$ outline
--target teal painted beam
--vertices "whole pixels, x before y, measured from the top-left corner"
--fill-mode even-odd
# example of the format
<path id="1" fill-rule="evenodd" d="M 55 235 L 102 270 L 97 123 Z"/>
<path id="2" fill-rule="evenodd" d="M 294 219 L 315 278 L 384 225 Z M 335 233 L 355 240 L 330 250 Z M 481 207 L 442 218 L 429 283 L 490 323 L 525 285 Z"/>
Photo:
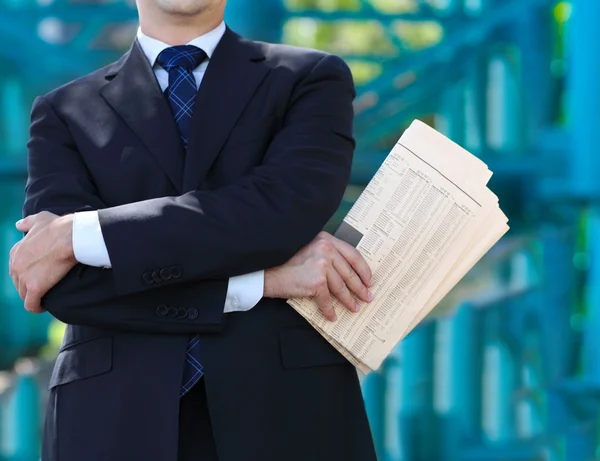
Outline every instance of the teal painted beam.
<path id="1" fill-rule="evenodd" d="M 407 59 L 386 62 L 382 76 L 363 88 L 356 102 L 356 131 L 360 138 L 363 146 L 371 148 L 377 145 L 390 129 L 380 127 L 379 122 L 386 120 L 388 124 L 395 122 L 397 130 L 405 121 L 404 112 L 421 103 L 423 99 L 439 94 L 441 89 L 448 86 L 466 74 L 466 62 L 477 54 L 503 25 L 510 24 L 514 16 L 541 5 L 550 6 L 552 0 L 512 0 L 501 4 L 492 10 L 482 13 L 478 19 L 467 24 L 455 24 L 455 33 L 450 32 L 439 45 L 415 54 Z"/>
<path id="2" fill-rule="evenodd" d="M 39 429 L 39 423 L 41 419 L 41 405 L 40 400 L 41 390 L 33 375 L 32 363 L 28 362 L 26 366 L 27 370 L 22 370 L 17 376 L 14 393 L 11 398 L 7 411 L 8 420 L 7 431 L 7 438 L 10 442 L 9 451 L 15 461 L 34 461 L 38 459 L 41 445 L 41 435 Z"/>
<path id="3" fill-rule="evenodd" d="M 225 18 L 228 26 L 245 37 L 254 40 L 273 42 L 277 43 L 281 42 L 283 26 L 286 19 L 289 13 L 285 8 L 283 0 L 228 0 Z"/>
<path id="4" fill-rule="evenodd" d="M 569 70 L 568 89 L 569 125 L 572 136 L 573 154 L 570 175 L 570 184 L 573 194 L 582 197 L 592 197 L 596 200 L 600 199 L 600 183 L 598 176 L 600 169 L 600 158 L 598 154 L 598 147 L 600 143 L 600 113 L 598 101 L 600 101 L 600 59 L 598 59 L 598 43 L 600 43 L 600 27 L 598 27 L 598 18 L 600 18 L 600 2 L 592 0 L 572 0 L 573 10 L 569 25 Z"/>
<path id="5" fill-rule="evenodd" d="M 375 447 L 379 457 L 384 456 L 385 450 L 385 410 L 386 404 L 385 400 L 386 392 L 386 377 L 383 370 L 371 373 L 363 379 L 362 386 L 362 390 L 365 402 L 366 411 L 368 416 Z"/>

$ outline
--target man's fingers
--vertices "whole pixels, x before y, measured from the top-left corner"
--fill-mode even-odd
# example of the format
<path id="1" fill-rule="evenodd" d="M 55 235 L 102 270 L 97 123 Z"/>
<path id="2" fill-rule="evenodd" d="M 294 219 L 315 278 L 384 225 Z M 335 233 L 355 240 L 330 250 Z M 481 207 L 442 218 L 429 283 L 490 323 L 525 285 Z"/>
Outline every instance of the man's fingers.
<path id="1" fill-rule="evenodd" d="M 315 295 L 314 299 L 325 318 L 329 321 L 333 322 L 337 320 L 337 318 L 329 292 L 327 290 L 323 290 Z"/>
<path id="2" fill-rule="evenodd" d="M 16 271 L 14 266 L 15 256 L 15 255 L 18 243 L 12 247 L 12 248 L 9 253 L 9 262 L 8 266 L 9 272 L 10 277 L 14 280 L 16 275 Z"/>
<path id="3" fill-rule="evenodd" d="M 338 252 L 333 258 L 333 266 L 338 274 L 340 275 L 344 282 L 346 287 L 360 299 L 365 302 L 370 302 L 372 299 L 369 290 L 362 280 L 359 276 L 342 255 Z"/>
<path id="4" fill-rule="evenodd" d="M 42 211 L 36 214 L 31 215 L 16 222 L 16 228 L 20 231 L 25 233 L 30 231 L 35 225 L 39 223 L 42 227 L 52 222 L 58 216 L 54 214 L 47 211 Z"/>
<path id="5" fill-rule="evenodd" d="M 29 232 L 35 223 L 35 219 L 36 215 L 32 215 L 25 218 L 18 221 L 17 220 L 16 227 L 17 229 L 22 232 Z"/>
<path id="6" fill-rule="evenodd" d="M 44 312 L 41 306 L 41 297 L 34 291 L 28 290 L 26 294 L 25 299 L 24 306 L 26 310 L 32 313 L 39 314 Z"/>
<path id="7" fill-rule="evenodd" d="M 347 243 L 329 234 L 322 232 L 320 236 L 332 244 L 339 253 L 343 256 L 353 269 L 359 276 L 366 287 L 372 286 L 372 273 L 368 264 L 357 250 Z"/>
<path id="8" fill-rule="evenodd" d="M 327 275 L 329 292 L 335 296 L 346 308 L 352 312 L 358 312 L 358 304 L 346 285 L 343 279 L 335 268 L 331 267 Z"/>
<path id="9" fill-rule="evenodd" d="M 11 273 L 10 276 L 14 286 L 18 293 L 21 300 L 25 299 L 26 290 L 24 289 L 24 285 L 16 274 L 17 273 Z"/>
<path id="10" fill-rule="evenodd" d="M 326 319 L 333 322 L 337 319 L 333 305 L 333 303 L 328 288 L 326 280 L 325 283 L 320 286 L 315 293 L 313 297 L 314 300 L 318 306 L 318 307 Z"/>
<path id="11" fill-rule="evenodd" d="M 17 242 L 10 251 L 9 258 L 9 275 L 15 287 L 18 292 L 21 299 L 24 300 L 25 290 L 22 282 L 19 276 L 16 265 L 16 254 L 18 250 L 19 246 L 21 242 Z"/>
<path id="12" fill-rule="evenodd" d="M 16 277 L 13 280 L 13 281 L 21 299 L 21 300 L 25 301 L 27 292 L 26 284 L 22 278 Z"/>

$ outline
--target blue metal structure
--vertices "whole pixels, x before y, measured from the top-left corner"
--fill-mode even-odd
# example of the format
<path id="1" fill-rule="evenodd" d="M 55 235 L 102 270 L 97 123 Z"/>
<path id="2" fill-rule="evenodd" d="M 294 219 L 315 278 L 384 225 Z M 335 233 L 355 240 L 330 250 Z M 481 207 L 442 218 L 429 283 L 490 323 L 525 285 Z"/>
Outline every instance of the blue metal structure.
<path id="1" fill-rule="evenodd" d="M 511 221 L 512 232 L 474 272 L 475 288 L 450 315 L 433 319 L 411 334 L 377 372 L 363 379 L 363 389 L 380 461 L 586 461 L 600 458 L 599 404 L 600 400 L 600 213 L 598 206 L 600 161 L 594 149 L 600 144 L 600 59 L 592 55 L 600 38 L 600 3 L 596 0 L 272 0 L 229 0 L 228 24 L 252 39 L 321 45 L 346 58 L 355 72 L 358 85 L 355 128 L 358 145 L 350 188 L 334 224 L 350 206 L 409 122 L 417 117 L 427 121 L 485 160 L 495 174 L 491 184 Z M 18 237 L 12 223 L 19 217 L 24 175 L 24 148 L 27 138 L 27 115 L 34 96 L 118 57 L 135 31 L 136 10 L 126 3 L 72 4 L 59 0 L 43 5 L 24 0 L 0 0 L 0 38 L 15 45 L 0 48 L 0 184 L 3 200 L 0 209 L 0 260 Z M 30 461 L 40 432 L 30 430 L 39 417 L 38 392 L 30 368 L 21 366 L 3 391 L 0 378 L 0 461 Z M 25 315 L 6 275 L 0 293 L 0 368 L 11 365 L 16 357 L 34 351 L 46 342 L 47 318 Z"/>

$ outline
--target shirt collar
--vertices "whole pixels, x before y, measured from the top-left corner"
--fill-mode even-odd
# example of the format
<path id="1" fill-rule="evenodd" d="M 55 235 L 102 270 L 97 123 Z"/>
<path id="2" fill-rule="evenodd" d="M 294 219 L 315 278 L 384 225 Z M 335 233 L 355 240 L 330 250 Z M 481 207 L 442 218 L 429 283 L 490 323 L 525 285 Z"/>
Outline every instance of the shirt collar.
<path id="1" fill-rule="evenodd" d="M 216 28 L 190 41 L 187 45 L 192 45 L 204 50 L 209 59 L 210 59 L 226 30 L 225 22 L 221 22 Z M 159 54 L 165 49 L 171 46 L 161 41 L 148 36 L 143 33 L 140 26 L 137 33 L 137 39 L 144 53 L 152 67 L 154 67 Z"/>

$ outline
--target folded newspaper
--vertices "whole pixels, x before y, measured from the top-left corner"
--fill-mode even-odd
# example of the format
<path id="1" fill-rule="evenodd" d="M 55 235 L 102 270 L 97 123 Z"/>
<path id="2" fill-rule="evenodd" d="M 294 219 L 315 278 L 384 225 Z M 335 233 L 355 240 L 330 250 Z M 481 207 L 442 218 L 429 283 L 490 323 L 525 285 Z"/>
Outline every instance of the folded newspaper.
<path id="1" fill-rule="evenodd" d="M 342 354 L 364 374 L 377 369 L 399 342 L 424 319 L 490 248 L 509 230 L 507 218 L 499 208 L 498 199 L 486 186 L 492 174 L 483 162 L 432 128 L 419 121 L 414 121 L 404 133 L 341 224 L 335 235 L 357 248 L 371 267 L 374 277 L 373 294 L 375 300 L 368 304 L 360 302 L 360 313 L 349 312 L 334 298 L 334 305 L 338 318 L 336 322 L 327 322 L 311 298 L 289 299 L 289 303 Z"/>

